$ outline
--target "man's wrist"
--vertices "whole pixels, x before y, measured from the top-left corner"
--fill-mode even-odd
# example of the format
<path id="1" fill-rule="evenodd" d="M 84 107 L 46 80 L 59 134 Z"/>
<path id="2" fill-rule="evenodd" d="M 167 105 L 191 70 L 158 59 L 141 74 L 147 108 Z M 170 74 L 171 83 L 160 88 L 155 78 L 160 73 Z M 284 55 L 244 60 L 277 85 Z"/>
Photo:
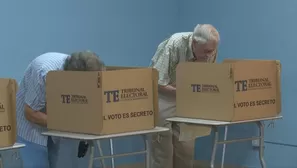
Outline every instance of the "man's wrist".
<path id="1" fill-rule="evenodd" d="M 176 88 L 174 86 L 168 85 L 164 86 L 160 85 L 159 88 L 159 92 L 162 94 L 170 96 L 174 96 L 175 98 L 176 94 Z"/>

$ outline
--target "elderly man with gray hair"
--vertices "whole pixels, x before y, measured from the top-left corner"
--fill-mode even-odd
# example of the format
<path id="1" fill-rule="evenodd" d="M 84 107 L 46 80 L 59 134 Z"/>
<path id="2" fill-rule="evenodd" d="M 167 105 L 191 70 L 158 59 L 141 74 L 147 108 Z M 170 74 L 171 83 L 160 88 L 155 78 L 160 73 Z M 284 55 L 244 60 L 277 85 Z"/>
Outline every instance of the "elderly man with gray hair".
<path id="1" fill-rule="evenodd" d="M 159 71 L 159 116 L 159 125 L 167 127 L 171 129 L 171 131 L 166 133 L 161 133 L 153 137 L 152 144 L 152 168 L 193 168 L 194 160 L 194 152 L 195 138 L 193 137 L 185 141 L 180 139 L 180 133 L 182 132 L 181 125 L 172 125 L 168 122 L 166 122 L 166 118 L 174 116 L 176 108 L 175 100 L 176 92 L 175 82 L 176 78 L 176 68 L 178 63 L 183 62 L 204 62 L 215 63 L 217 56 L 217 49 L 220 39 L 219 34 L 215 27 L 209 24 L 198 24 L 195 28 L 193 32 L 188 32 L 176 33 L 164 41 L 159 45 L 150 65 Z M 191 128 L 192 133 L 195 132 L 195 128 Z"/>
<path id="2" fill-rule="evenodd" d="M 49 71 L 59 70 L 72 71 L 99 71 L 104 70 L 104 64 L 95 53 L 87 51 L 83 52 L 77 52 L 70 55 L 59 53 L 46 53 L 39 56 L 32 61 L 27 68 L 21 81 L 16 100 L 17 106 L 17 128 L 18 142 L 26 144 L 26 148 L 21 149 L 21 156 L 23 160 L 23 168 L 55 168 L 59 146 L 57 142 L 56 144 L 51 137 L 46 137 L 40 133 L 47 131 L 46 92 L 45 94 L 46 80 L 46 76 Z"/>

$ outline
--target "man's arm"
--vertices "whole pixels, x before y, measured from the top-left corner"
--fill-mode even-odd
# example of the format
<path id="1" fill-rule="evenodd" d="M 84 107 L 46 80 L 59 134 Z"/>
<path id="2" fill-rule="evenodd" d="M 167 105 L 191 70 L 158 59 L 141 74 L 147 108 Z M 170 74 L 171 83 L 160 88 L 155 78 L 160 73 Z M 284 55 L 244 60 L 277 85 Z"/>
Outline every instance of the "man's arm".
<path id="1" fill-rule="evenodd" d="M 172 96 L 170 97 L 175 97 L 176 95 L 176 89 L 175 85 L 173 85 L 169 84 L 171 80 L 170 78 L 172 65 L 177 63 L 174 62 L 175 59 L 172 59 L 175 55 L 174 51 L 172 51 L 171 47 L 168 46 L 164 44 L 165 45 L 160 44 L 158 48 L 156 53 L 152 60 L 152 67 L 157 69 L 159 72 L 159 92 L 165 95 Z"/>
<path id="2" fill-rule="evenodd" d="M 175 86 L 169 85 L 164 86 L 160 85 L 159 86 L 159 92 L 163 94 L 163 95 L 167 95 L 171 97 L 176 97 L 176 90 Z"/>
<path id="3" fill-rule="evenodd" d="M 24 108 L 25 118 L 29 121 L 38 125 L 46 127 L 47 125 L 47 117 L 46 112 L 40 111 L 45 108 L 45 77 L 41 69 L 32 65 L 31 69 L 26 73 L 25 78 L 27 85 L 25 86 L 27 86 L 25 94 L 25 103 Z"/>
<path id="4" fill-rule="evenodd" d="M 25 104 L 25 109 L 24 107 L 25 113 L 25 118 L 29 121 L 38 125 L 45 127 L 47 126 L 47 115 L 44 113 L 39 111 L 35 111 L 31 108 L 30 107 L 29 105 Z"/>

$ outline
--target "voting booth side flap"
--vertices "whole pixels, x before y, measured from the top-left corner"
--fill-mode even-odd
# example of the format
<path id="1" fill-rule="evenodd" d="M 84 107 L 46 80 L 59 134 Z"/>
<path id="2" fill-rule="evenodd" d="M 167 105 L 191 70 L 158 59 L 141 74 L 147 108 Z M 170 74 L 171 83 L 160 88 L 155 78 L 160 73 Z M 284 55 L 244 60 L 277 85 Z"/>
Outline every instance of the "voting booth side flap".
<path id="1" fill-rule="evenodd" d="M 157 82 L 158 78 L 158 74 L 156 70 L 152 68 L 140 67 L 129 67 L 107 66 L 107 71 L 102 72 L 102 86 L 104 94 L 103 97 L 103 111 L 104 121 L 102 134 L 119 133 L 123 132 L 145 130 L 149 129 L 153 129 L 156 125 L 158 117 L 158 87 Z"/>
<path id="2" fill-rule="evenodd" d="M 111 70 L 107 67 L 107 71 L 96 72 L 54 71 L 50 72 L 47 76 L 46 87 L 47 111 L 48 115 L 48 128 L 54 130 L 100 135 L 142 130 L 155 128 L 155 119 L 158 114 L 157 105 L 155 99 L 157 91 L 155 84 L 157 79 L 155 70 L 151 68 L 142 68 L 124 69 L 118 68 Z"/>
<path id="3" fill-rule="evenodd" d="M 196 118 L 221 121 L 239 121 L 263 118 L 272 117 L 279 115 L 280 109 L 280 86 L 278 66 L 274 61 L 236 61 L 232 62 L 224 62 L 219 64 L 203 63 L 180 63 L 177 68 L 177 117 Z"/>
<path id="4" fill-rule="evenodd" d="M 18 85 L 15 79 L 5 78 L 1 78 L 0 81 L 0 147 L 4 147 L 13 146 L 16 141 L 17 128 L 16 127 L 16 93 L 18 89 Z"/>
<path id="5" fill-rule="evenodd" d="M 150 69 L 152 72 L 152 78 L 153 86 L 152 84 L 153 90 L 153 98 L 154 102 L 153 103 L 154 113 L 155 119 L 154 117 L 155 126 L 159 125 L 158 124 L 159 116 L 159 110 L 158 93 L 158 85 L 159 73 L 157 69 L 153 68 L 147 68 L 145 69 Z M 145 67 L 135 66 L 107 66 L 106 69 L 111 71 L 112 70 L 117 70 L 134 69 L 138 69 L 143 68 Z"/>
<path id="6" fill-rule="evenodd" d="M 232 59 L 228 58 L 223 60 L 223 63 L 232 63 L 240 61 L 244 61 L 257 62 L 257 61 L 264 62 L 272 62 L 276 67 L 276 84 L 277 94 L 276 98 L 277 112 L 278 116 L 281 112 L 281 106 L 282 108 L 281 101 L 281 64 L 280 60 L 268 60 L 246 59 Z"/>
<path id="7" fill-rule="evenodd" d="M 176 100 L 177 116 L 180 117 L 193 118 L 208 119 L 228 121 L 232 120 L 234 113 L 233 103 L 234 101 L 234 95 L 232 94 L 234 89 L 231 71 L 231 65 L 225 64 L 218 64 L 202 63 L 189 62 L 185 63 L 181 63 L 177 66 L 176 75 L 176 80 L 177 96 Z"/>
<path id="8" fill-rule="evenodd" d="M 78 71 L 51 71 L 47 74 L 46 83 L 46 108 L 48 119 L 47 127 L 51 130 L 56 130 L 61 131 L 81 133 L 96 134 L 100 134 L 103 128 L 102 104 L 101 100 L 102 90 L 99 79 L 101 75 L 100 72 L 92 71 L 88 72 Z"/>

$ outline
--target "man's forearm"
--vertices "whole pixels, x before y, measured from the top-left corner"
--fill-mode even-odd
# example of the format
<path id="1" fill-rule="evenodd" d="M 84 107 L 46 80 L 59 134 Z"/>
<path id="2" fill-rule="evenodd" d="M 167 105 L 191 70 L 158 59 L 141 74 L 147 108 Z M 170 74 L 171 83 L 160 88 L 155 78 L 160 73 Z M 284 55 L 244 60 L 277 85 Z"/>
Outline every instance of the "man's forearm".
<path id="1" fill-rule="evenodd" d="M 25 116 L 27 120 L 38 125 L 45 127 L 47 126 L 47 115 L 45 113 L 37 111 L 35 111 L 32 109 L 27 105 L 25 105 Z"/>
<path id="2" fill-rule="evenodd" d="M 159 92 L 165 95 L 171 96 L 172 97 L 176 97 L 176 89 L 174 85 L 167 85 L 165 86 L 159 85 Z"/>

